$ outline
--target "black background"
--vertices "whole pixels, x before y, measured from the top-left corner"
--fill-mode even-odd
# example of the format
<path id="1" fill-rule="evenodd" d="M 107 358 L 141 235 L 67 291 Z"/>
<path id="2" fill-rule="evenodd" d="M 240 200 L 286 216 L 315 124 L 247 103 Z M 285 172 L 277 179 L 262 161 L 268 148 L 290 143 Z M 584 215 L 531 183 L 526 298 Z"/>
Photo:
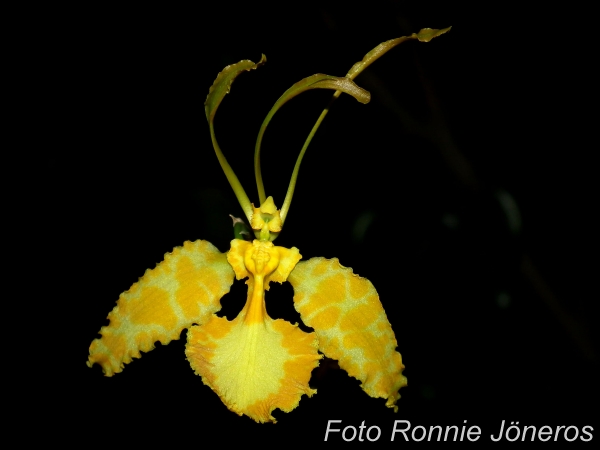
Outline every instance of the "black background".
<path id="1" fill-rule="evenodd" d="M 45 405 L 68 400 L 68 415 L 52 429 L 59 436 L 71 436 L 72 418 L 82 424 L 92 442 L 109 442 L 123 432 L 133 440 L 166 437 L 199 445 L 212 436 L 227 442 L 310 443 L 323 440 L 327 419 L 343 419 L 343 425 L 379 425 L 387 442 L 395 418 L 425 425 L 475 424 L 484 428 L 484 440 L 503 420 L 552 425 L 593 424 L 598 397 L 598 353 L 593 279 L 597 279 L 593 210 L 596 171 L 591 161 L 599 146 L 587 106 L 593 102 L 591 29 L 584 25 L 586 11 L 530 10 L 488 5 L 475 10 L 454 5 L 390 1 L 355 9 L 337 2 L 292 7 L 228 6 L 186 10 L 154 8 L 51 10 L 37 46 L 39 57 L 41 135 L 49 150 L 43 157 L 50 188 L 41 193 L 49 209 L 42 229 L 53 230 L 51 301 L 60 306 L 61 347 L 60 389 L 51 390 Z M 86 368 L 87 350 L 119 295 L 171 250 L 187 240 L 206 239 L 225 252 L 232 237 L 230 214 L 243 215 L 213 152 L 202 106 L 211 83 L 225 65 L 267 54 L 267 64 L 238 78 L 219 109 L 215 122 L 218 141 L 252 201 L 257 202 L 253 176 L 253 149 L 259 126 L 275 100 L 292 84 L 316 72 L 341 76 L 378 43 L 429 27 L 453 29 L 430 43 L 408 42 L 392 50 L 355 80 L 373 95 L 368 106 L 342 96 L 322 125 L 305 157 L 287 223 L 276 244 L 298 247 L 303 257 L 333 257 L 374 283 L 394 330 L 408 380 L 395 414 L 361 391 L 359 383 L 329 361 L 313 372 L 311 383 L 319 392 L 288 414 L 276 411 L 277 424 L 259 424 L 230 412 L 191 369 L 184 356 L 185 330 L 179 340 L 157 348 L 112 378 L 103 378 L 100 367 Z M 275 116 L 263 140 L 263 171 L 267 192 L 280 207 L 298 151 L 331 93 L 315 89 L 291 101 Z M 266 296 L 269 314 L 297 322 L 291 285 L 275 286 Z M 238 282 L 222 301 L 230 319 L 245 300 L 245 284 Z"/>

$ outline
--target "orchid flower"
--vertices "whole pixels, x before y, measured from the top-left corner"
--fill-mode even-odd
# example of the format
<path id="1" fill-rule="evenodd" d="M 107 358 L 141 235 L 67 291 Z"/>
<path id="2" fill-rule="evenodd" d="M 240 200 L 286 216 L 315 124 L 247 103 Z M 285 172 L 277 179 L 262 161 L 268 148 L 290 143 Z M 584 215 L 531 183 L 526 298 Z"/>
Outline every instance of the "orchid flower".
<path id="1" fill-rule="evenodd" d="M 251 203 L 217 143 L 213 125 L 215 113 L 234 80 L 242 72 L 257 68 L 266 61 L 264 55 L 257 64 L 247 60 L 226 67 L 217 77 L 204 104 L 214 150 L 255 236 L 253 241 L 246 241 L 238 232 L 228 252 L 222 253 L 208 241 L 186 242 L 165 255 L 165 259 L 122 294 L 108 317 L 111 323 L 100 330 L 101 338 L 92 341 L 87 365 L 99 364 L 107 377 L 123 370 L 125 364 L 153 349 L 156 341 L 166 344 L 179 337 L 182 330 L 188 328 L 185 354 L 192 368 L 219 396 L 230 410 L 240 415 L 244 414 L 258 422 L 275 422 L 271 412 L 277 408 L 288 413 L 297 406 L 302 395 L 311 396 L 317 391 L 309 387 L 310 374 L 324 355 L 339 362 L 339 366 L 361 382 L 362 389 L 370 396 L 385 398 L 387 406 L 397 411 L 398 390 L 406 385 L 401 355 L 396 350 L 397 342 L 376 290 L 370 281 L 357 275 L 334 259 L 314 258 L 302 262 L 299 249 L 276 246 L 272 243 L 281 231 L 289 210 L 302 158 L 313 136 L 330 108 L 325 109 L 317 121 L 300 152 L 283 205 L 277 210 L 272 197 L 265 195 L 260 166 L 260 148 L 263 135 L 273 115 L 287 101 L 308 89 L 321 88 L 334 90 L 332 102 L 343 92 L 353 96 L 363 104 L 369 101 L 371 95 L 352 81 L 357 75 L 388 50 L 409 39 L 427 42 L 447 30 L 422 29 L 418 34 L 383 42 L 352 67 L 344 78 L 318 74 L 296 83 L 281 96 L 264 120 L 257 139 L 254 162 L 259 201 L 259 208 Z M 290 281 L 294 289 L 294 305 L 304 323 L 315 331 L 307 332 L 282 319 L 274 320 L 267 315 L 264 298 L 270 283 Z M 247 279 L 248 295 L 244 308 L 233 321 L 215 315 L 221 308 L 220 299 L 228 292 L 235 276 L 237 280 Z"/>

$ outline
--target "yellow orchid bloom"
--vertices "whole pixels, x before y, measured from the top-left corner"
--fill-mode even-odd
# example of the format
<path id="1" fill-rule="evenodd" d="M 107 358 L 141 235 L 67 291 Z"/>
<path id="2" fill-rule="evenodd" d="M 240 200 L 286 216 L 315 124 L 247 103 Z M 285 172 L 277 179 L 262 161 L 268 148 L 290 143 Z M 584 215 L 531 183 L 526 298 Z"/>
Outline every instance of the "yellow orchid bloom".
<path id="1" fill-rule="evenodd" d="M 303 262 L 298 249 L 275 246 L 273 242 L 282 229 L 290 206 L 301 160 L 316 130 L 327 113 L 328 108 L 322 113 L 301 150 L 283 206 L 277 210 L 272 197 L 266 197 L 260 170 L 260 144 L 265 130 L 274 113 L 287 101 L 307 89 L 322 88 L 335 90 L 333 101 L 344 91 L 364 103 L 369 102 L 369 94 L 351 81 L 365 68 L 389 49 L 410 38 L 426 42 L 448 30 L 423 29 L 419 33 L 385 42 L 371 51 L 342 78 L 317 74 L 294 85 L 278 100 L 261 127 L 255 151 L 255 171 L 260 203 L 258 208 L 251 203 L 216 142 L 213 123 L 216 110 L 237 76 L 243 71 L 254 69 L 265 61 L 264 55 L 259 63 L 244 61 L 227 67 L 218 75 L 206 99 L 205 108 L 215 152 L 255 235 L 253 242 L 238 238 L 232 240 L 230 250 L 224 254 L 207 241 L 186 242 L 166 255 L 164 260 L 120 296 L 116 306 L 108 316 L 110 323 L 100 330 L 101 338 L 92 341 L 87 365 L 100 364 L 106 377 L 122 371 L 125 364 L 153 349 L 156 341 L 166 344 L 179 337 L 182 330 L 188 328 L 186 356 L 196 374 L 215 391 L 230 410 L 240 415 L 244 414 L 259 422 L 275 422 L 271 412 L 277 408 L 288 413 L 297 406 L 302 395 L 312 396 L 316 391 L 309 387 L 310 374 L 324 355 L 338 361 L 340 367 L 359 380 L 368 396 L 386 398 L 386 406 L 397 410 L 398 390 L 406 384 L 401 356 L 396 350 L 397 342 L 374 286 L 339 263 L 337 259 L 314 258 Z M 270 283 L 289 281 L 294 289 L 294 304 L 304 323 L 315 330 L 308 333 L 284 320 L 269 318 L 265 308 L 265 295 Z M 220 299 L 230 290 L 234 276 L 239 280 L 247 278 L 248 292 L 247 302 L 237 318 L 231 321 L 214 314 L 221 309 Z"/>

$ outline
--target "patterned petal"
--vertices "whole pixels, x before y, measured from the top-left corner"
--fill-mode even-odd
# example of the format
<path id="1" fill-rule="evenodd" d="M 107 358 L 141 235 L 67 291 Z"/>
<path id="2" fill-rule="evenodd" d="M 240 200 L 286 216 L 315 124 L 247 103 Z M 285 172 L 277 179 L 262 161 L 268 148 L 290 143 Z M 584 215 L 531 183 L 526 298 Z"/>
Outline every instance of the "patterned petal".
<path id="1" fill-rule="evenodd" d="M 249 272 L 246 268 L 244 261 L 245 257 L 245 253 L 254 245 L 252 243 L 239 239 L 233 239 L 230 244 L 231 246 L 230 250 L 227 254 L 227 259 L 230 265 L 233 269 L 235 273 L 237 281 L 243 279 L 249 276 Z"/>
<path id="2" fill-rule="evenodd" d="M 296 265 L 301 260 L 301 256 L 298 249 L 295 247 L 288 249 L 284 247 L 274 246 L 279 255 L 279 263 L 276 269 L 269 275 L 265 279 L 265 289 L 268 290 L 270 281 L 281 283 L 281 284 L 286 281 L 289 275 Z"/>
<path id="3" fill-rule="evenodd" d="M 194 323 L 202 324 L 208 321 L 213 313 L 221 309 L 220 298 L 228 292 L 233 281 L 234 273 L 227 261 L 226 255 L 221 253 L 209 242 L 199 240 L 194 242 L 188 242 L 165 255 L 165 259 L 152 270 L 147 270 L 143 277 L 127 291 L 121 294 L 116 306 L 108 316 L 111 323 L 100 330 L 101 338 L 93 341 L 90 347 L 90 355 L 87 364 L 90 368 L 95 362 L 101 365 L 106 376 L 121 372 L 125 364 L 131 362 L 132 357 L 141 358 L 140 351 L 148 352 L 153 349 L 156 341 L 166 344 L 174 339 L 178 339 L 182 330 L 189 327 Z"/>
<path id="4" fill-rule="evenodd" d="M 276 422 L 271 413 L 276 407 L 285 412 L 293 410 L 298 404 L 303 393 L 311 397 L 316 391 L 307 386 L 312 369 L 318 365 L 318 361 L 321 357 L 317 351 L 318 344 L 314 333 L 305 333 L 296 326 L 281 319 L 273 320 L 263 311 L 261 321 L 256 320 L 257 314 L 246 314 L 252 308 L 253 282 L 249 280 L 248 302 L 240 315 L 232 321 L 214 316 L 206 325 L 189 328 L 186 355 L 195 373 L 202 376 L 203 382 L 214 390 L 230 410 L 240 415 L 245 414 L 257 422 Z M 262 309 L 265 305 L 253 305 Z"/>
<path id="5" fill-rule="evenodd" d="M 406 385 L 406 379 L 402 374 L 403 367 L 401 356 L 396 350 L 397 343 L 393 331 L 374 287 L 371 282 L 353 273 L 352 269 L 343 267 L 337 259 L 313 258 L 307 261 L 298 263 L 288 279 L 294 288 L 295 294 L 294 298 L 295 306 L 305 324 L 314 328 L 319 340 L 319 350 L 329 357 L 338 361 L 340 366 L 352 376 L 361 381 L 363 390 L 372 397 L 382 397 L 387 399 L 386 406 L 396 408 L 395 403 L 400 397 L 397 390 Z"/>

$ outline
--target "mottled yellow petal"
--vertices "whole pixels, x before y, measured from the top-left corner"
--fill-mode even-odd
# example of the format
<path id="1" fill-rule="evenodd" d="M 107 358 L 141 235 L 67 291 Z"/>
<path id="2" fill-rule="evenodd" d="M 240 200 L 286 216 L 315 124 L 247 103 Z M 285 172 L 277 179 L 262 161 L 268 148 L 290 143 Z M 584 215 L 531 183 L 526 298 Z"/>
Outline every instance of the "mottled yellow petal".
<path id="1" fill-rule="evenodd" d="M 220 309 L 220 298 L 228 292 L 233 281 L 234 273 L 225 256 L 209 242 L 199 240 L 194 242 L 185 242 L 183 246 L 175 248 L 172 253 L 167 253 L 164 260 L 151 270 L 147 270 L 143 277 L 127 291 L 121 294 L 116 306 L 108 316 L 111 323 L 100 330 L 101 338 L 93 341 L 90 347 L 90 354 L 87 364 L 90 368 L 95 363 L 100 364 L 107 377 L 122 371 L 123 367 L 135 357 L 141 357 L 140 351 L 148 352 L 153 349 L 156 341 L 166 344 L 174 339 L 178 339 L 181 331 L 195 323 L 200 324 L 207 322 L 213 313 Z"/>
<path id="2" fill-rule="evenodd" d="M 397 342 L 375 288 L 370 281 L 353 273 L 352 269 L 343 267 L 337 259 L 313 258 L 307 261 L 299 262 L 288 277 L 289 282 L 293 285 L 295 293 L 294 300 L 295 306 L 305 324 L 315 329 L 319 342 L 319 350 L 329 357 L 338 361 L 340 366 L 352 376 L 361 381 L 363 390 L 373 397 L 387 398 L 386 406 L 396 408 L 395 403 L 400 397 L 398 390 L 406 384 L 406 379 L 402 374 L 403 366 L 401 356 L 396 350 Z"/>
<path id="3" fill-rule="evenodd" d="M 250 278 L 247 304 L 238 317 L 232 321 L 214 315 L 206 325 L 189 328 L 186 355 L 195 373 L 202 376 L 203 382 L 214 390 L 230 410 L 240 415 L 244 414 L 258 422 L 276 422 L 271 412 L 277 408 L 285 412 L 293 410 L 298 404 L 303 393 L 310 397 L 316 392 L 307 385 L 312 371 L 321 357 L 317 351 L 318 343 L 314 333 L 305 333 L 296 326 L 281 319 L 273 320 L 264 311 L 264 291 L 257 286 L 256 292 Z"/>

